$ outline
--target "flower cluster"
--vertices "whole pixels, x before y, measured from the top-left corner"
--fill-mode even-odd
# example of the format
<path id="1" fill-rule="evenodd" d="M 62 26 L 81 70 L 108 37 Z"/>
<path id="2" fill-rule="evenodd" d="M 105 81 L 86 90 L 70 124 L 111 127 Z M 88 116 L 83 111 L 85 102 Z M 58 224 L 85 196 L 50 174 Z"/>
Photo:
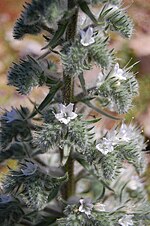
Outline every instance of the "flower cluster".
<path id="1" fill-rule="evenodd" d="M 138 93 L 138 83 L 134 75 L 131 71 L 134 65 L 128 67 L 129 63 L 124 68 L 120 68 L 116 58 L 115 50 L 110 48 L 111 31 L 116 32 L 126 38 L 130 38 L 133 31 L 133 25 L 124 8 L 121 0 L 32 0 L 25 4 L 22 12 L 14 27 L 14 39 L 21 39 L 27 34 L 35 35 L 44 32 L 43 36 L 47 44 L 41 49 L 45 51 L 40 56 L 32 57 L 28 55 L 10 68 L 8 75 L 8 85 L 14 86 L 20 95 L 28 95 L 34 87 L 46 85 L 49 92 L 39 105 L 29 99 L 33 106 L 31 114 L 27 107 L 13 108 L 9 111 L 5 110 L 0 119 L 0 162 L 10 159 L 20 160 L 15 169 L 8 167 L 8 173 L 2 178 L 0 200 L 0 226 L 32 225 L 91 226 L 142 226 L 149 226 L 149 205 L 147 205 L 146 192 L 142 192 L 143 188 L 136 177 L 125 178 L 123 173 L 117 178 L 123 167 L 129 164 L 139 175 L 146 167 L 142 150 L 146 147 L 143 137 L 139 128 L 131 124 L 127 125 L 123 123 L 104 134 L 101 138 L 97 138 L 94 126 L 101 120 L 95 116 L 90 120 L 86 114 L 82 115 L 84 108 L 80 107 L 81 102 L 89 108 L 92 117 L 92 111 L 99 113 L 103 116 L 113 119 L 120 119 L 100 108 L 98 104 L 120 114 L 126 113 L 132 106 L 132 100 Z M 97 67 L 101 71 L 97 83 L 87 87 L 85 71 L 93 67 Z M 48 60 L 55 61 L 53 54 L 57 54 L 60 61 L 60 68 Z M 96 15 L 92 5 L 99 3 L 100 12 Z M 85 19 L 81 26 L 79 16 L 82 15 Z M 77 82 L 80 82 L 80 87 L 75 91 Z M 86 196 L 90 194 L 90 199 Z"/>
<path id="2" fill-rule="evenodd" d="M 61 112 L 56 114 L 54 113 L 57 120 L 61 122 L 61 123 L 68 124 L 69 122 L 77 117 L 77 115 L 74 111 L 73 113 L 73 106 L 75 106 L 71 103 L 66 106 L 62 104 L 59 105 L 60 111 Z"/>
<path id="3" fill-rule="evenodd" d="M 105 107 L 109 108 L 111 111 L 115 111 L 121 114 L 127 112 L 132 106 L 132 101 L 134 97 L 138 94 L 138 83 L 136 79 L 132 73 L 127 69 L 121 69 L 119 68 L 119 64 L 116 64 L 113 69 L 109 73 L 105 72 L 100 74 L 98 79 L 97 86 L 97 94 L 99 98 L 100 103 Z"/>
<path id="4" fill-rule="evenodd" d="M 103 178 L 108 181 L 114 179 L 120 172 L 120 170 L 124 161 L 124 160 L 129 162 L 129 163 L 133 165 L 138 173 L 142 173 L 144 170 L 146 166 L 146 164 L 144 160 L 144 155 L 142 151 L 143 150 L 144 150 L 146 146 L 144 140 L 144 138 L 141 133 L 140 129 L 136 126 L 131 124 L 127 125 L 123 123 L 120 127 L 120 128 L 113 129 L 107 132 L 102 138 L 98 140 L 95 149 L 92 145 L 86 153 L 87 154 L 86 157 L 85 157 L 90 164 L 92 168 L 91 169 L 98 179 Z"/>

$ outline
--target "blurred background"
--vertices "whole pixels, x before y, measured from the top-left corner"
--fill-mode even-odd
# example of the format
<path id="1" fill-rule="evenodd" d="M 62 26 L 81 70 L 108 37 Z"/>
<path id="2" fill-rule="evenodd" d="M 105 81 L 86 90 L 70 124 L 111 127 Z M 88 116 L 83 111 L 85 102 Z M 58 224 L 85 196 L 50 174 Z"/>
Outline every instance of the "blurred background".
<path id="1" fill-rule="evenodd" d="M 131 121 L 132 117 L 135 117 L 136 121 L 142 126 L 146 140 L 150 139 L 150 0 L 123 0 L 123 7 L 126 7 L 128 12 L 130 16 L 133 20 L 135 25 L 135 29 L 134 34 L 131 40 L 125 40 L 119 36 L 114 33 L 112 37 L 111 44 L 118 52 L 118 56 L 121 60 L 121 65 L 125 65 L 132 57 L 132 62 L 140 61 L 136 67 L 134 71 L 138 71 L 137 77 L 139 82 L 140 88 L 140 94 L 134 101 L 134 106 L 132 110 L 125 116 L 127 121 Z M 18 62 L 19 58 L 23 57 L 28 54 L 39 55 L 41 49 L 44 45 L 44 41 L 41 34 L 37 37 L 31 36 L 27 36 L 21 41 L 14 40 L 12 34 L 13 26 L 16 20 L 19 16 L 22 9 L 22 6 L 25 1 L 23 0 L 19 0 L 15 1 L 11 0 L 7 0 L 3 1 L 0 1 L 0 104 L 1 108 L 10 109 L 11 106 L 19 107 L 21 105 L 25 105 L 31 107 L 33 107 L 28 98 L 20 95 L 16 92 L 15 88 L 7 86 L 7 73 L 9 69 L 13 62 Z M 34 90 L 29 96 L 29 98 L 38 102 L 41 102 L 47 92 L 47 88 L 39 88 Z M 147 186 L 150 194 L 150 189 L 148 185 L 150 181 L 150 177 L 147 177 Z M 150 166 L 147 170 L 147 175 L 150 175 Z M 59 59 L 56 58 L 55 61 L 59 63 Z M 148 140 L 148 145 L 147 150 L 150 149 Z M 8 164 L 15 164 L 12 161 Z M 149 155 L 147 154 L 147 160 Z"/>

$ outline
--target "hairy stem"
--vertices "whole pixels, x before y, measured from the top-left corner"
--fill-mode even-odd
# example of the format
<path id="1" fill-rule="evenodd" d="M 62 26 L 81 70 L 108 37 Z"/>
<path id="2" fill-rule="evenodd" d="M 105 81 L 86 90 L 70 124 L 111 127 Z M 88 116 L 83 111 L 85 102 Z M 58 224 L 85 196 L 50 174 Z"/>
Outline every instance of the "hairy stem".
<path id="1" fill-rule="evenodd" d="M 68 182 L 64 185 L 62 192 L 63 197 L 66 201 L 71 195 L 73 195 L 75 190 L 74 175 L 74 161 L 71 156 L 71 152 L 70 155 L 65 166 L 65 169 L 68 173 L 69 178 Z M 72 77 L 64 72 L 63 75 L 64 86 L 63 91 L 64 102 L 65 104 L 69 104 L 73 99 L 73 92 L 74 84 L 73 77 Z M 74 41 L 76 33 L 77 21 L 78 13 L 78 9 L 76 9 L 74 14 L 71 19 L 66 32 L 66 41 Z M 75 0 L 68 0 L 68 10 L 70 10 L 74 8 L 75 6 Z"/>

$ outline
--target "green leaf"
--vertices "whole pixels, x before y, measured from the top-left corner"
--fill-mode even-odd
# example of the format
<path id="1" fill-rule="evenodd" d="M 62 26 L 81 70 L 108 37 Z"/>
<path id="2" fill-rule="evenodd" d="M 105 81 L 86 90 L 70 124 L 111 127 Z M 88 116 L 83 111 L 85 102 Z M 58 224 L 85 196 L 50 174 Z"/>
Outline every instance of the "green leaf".
<path id="1" fill-rule="evenodd" d="M 51 189 L 48 197 L 48 202 L 49 202 L 54 198 L 55 198 L 59 190 L 59 185 L 53 189 Z"/>
<path id="2" fill-rule="evenodd" d="M 114 193 L 116 192 L 107 184 L 109 183 L 104 182 L 106 181 L 101 180 L 100 181 L 106 188 Z"/>
<path id="3" fill-rule="evenodd" d="M 49 92 L 45 98 L 42 102 L 37 109 L 35 109 L 29 117 L 30 118 L 34 117 L 37 113 L 42 111 L 49 103 L 50 105 L 50 103 L 54 97 L 56 93 L 62 86 L 63 85 L 62 82 L 59 82 L 59 83 L 51 88 Z"/>
<path id="4" fill-rule="evenodd" d="M 84 1 L 79 0 L 78 3 L 82 11 L 89 16 L 89 17 L 93 22 L 97 24 L 97 21 L 90 9 L 87 3 Z"/>
<path id="5" fill-rule="evenodd" d="M 97 112 L 105 116 L 114 120 L 122 120 L 122 118 L 120 118 L 113 116 L 108 113 L 104 111 L 99 108 L 95 107 L 90 101 L 86 100 L 81 100 L 81 102 L 82 102 L 87 105 L 87 106 L 91 108 Z"/>
<path id="6" fill-rule="evenodd" d="M 87 93 L 85 80 L 82 72 L 78 77 L 79 77 L 79 80 L 84 93 L 86 96 Z"/>
<path id="7" fill-rule="evenodd" d="M 94 200 L 98 200 L 97 201 L 102 199 L 104 197 L 106 188 L 105 187 L 99 180 L 98 182 L 96 178 L 91 179 L 91 177 L 89 177 L 89 178 L 91 182 L 91 188 L 93 193 L 94 199 Z"/>
<path id="8" fill-rule="evenodd" d="M 70 146 L 66 145 L 64 145 L 63 150 L 63 154 L 62 165 L 64 166 L 66 163 L 70 154 L 71 148 Z"/>
<path id="9" fill-rule="evenodd" d="M 57 46 L 60 40 L 66 29 L 69 22 L 70 21 L 64 21 L 64 23 L 62 24 L 60 24 L 59 23 L 58 28 L 53 37 L 50 41 L 46 46 L 42 48 L 42 50 L 48 48 L 49 47 L 53 49 L 54 48 Z"/>
<path id="10" fill-rule="evenodd" d="M 95 119 L 84 121 L 88 124 L 96 123 L 101 120 L 101 118 L 95 118 Z"/>

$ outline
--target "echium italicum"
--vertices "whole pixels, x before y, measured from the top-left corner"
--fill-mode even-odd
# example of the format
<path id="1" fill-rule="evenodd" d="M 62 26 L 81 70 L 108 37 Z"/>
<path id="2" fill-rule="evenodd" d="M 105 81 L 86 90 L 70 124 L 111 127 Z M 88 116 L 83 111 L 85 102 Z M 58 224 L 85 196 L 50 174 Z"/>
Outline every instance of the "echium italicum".
<path id="1" fill-rule="evenodd" d="M 1 113 L 0 150 L 0 163 L 9 159 L 16 159 L 18 163 L 17 168 L 9 168 L 9 172 L 3 176 L 1 183 L 0 206 L 0 226 L 7 226 L 91 226 L 150 226 L 150 209 L 144 187 L 139 177 L 144 171 L 146 164 L 143 151 L 146 146 L 143 136 L 139 127 L 131 123 L 128 125 L 123 122 L 122 115 L 116 117 L 111 113 L 125 114 L 132 106 L 132 100 L 138 93 L 138 82 L 132 70 L 134 65 L 128 64 L 121 67 L 114 50 L 109 45 L 112 32 L 115 32 L 127 39 L 131 38 L 133 31 L 133 24 L 126 12 L 123 1 L 119 0 L 32 0 L 25 4 L 22 12 L 14 27 L 13 33 L 14 39 L 21 39 L 28 35 L 37 35 L 42 33 L 46 43 L 43 48 L 40 56 L 35 57 L 28 55 L 11 66 L 8 75 L 8 85 L 14 86 L 20 95 L 28 95 L 34 87 L 47 86 L 49 91 L 43 102 L 34 104 L 32 110 L 25 106 L 14 107 L 10 110 L 5 110 Z M 104 131 L 99 136 L 95 135 L 94 128 L 101 118 L 88 118 L 86 114 L 81 111 L 81 104 L 93 111 L 100 113 L 101 117 L 108 117 L 117 122 L 117 126 L 108 131 Z M 95 64 L 99 70 L 96 84 L 87 87 L 85 79 L 85 72 L 91 70 Z M 62 69 L 49 60 L 51 54 L 56 54 L 61 61 Z M 75 83 L 78 79 L 80 86 L 80 91 L 74 93 Z M 129 167 L 134 172 L 132 178 L 128 169 Z M 93 11 L 97 5 L 97 12 Z"/>

